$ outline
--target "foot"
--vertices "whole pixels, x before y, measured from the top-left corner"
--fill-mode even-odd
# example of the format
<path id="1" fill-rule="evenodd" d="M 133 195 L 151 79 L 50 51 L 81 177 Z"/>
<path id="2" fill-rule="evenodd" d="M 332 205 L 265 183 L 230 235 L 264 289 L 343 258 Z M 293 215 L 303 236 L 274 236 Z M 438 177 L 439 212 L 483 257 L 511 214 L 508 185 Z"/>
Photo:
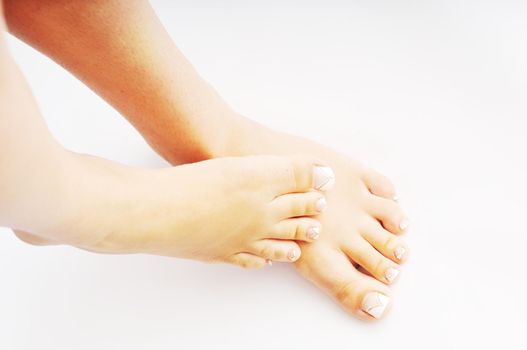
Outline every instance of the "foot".
<path id="1" fill-rule="evenodd" d="M 331 207 L 319 217 L 325 233 L 317 242 L 307 245 L 301 244 L 303 254 L 301 259 L 295 264 L 302 275 L 332 296 L 348 311 L 360 319 L 371 320 L 380 318 L 385 314 L 391 299 L 391 295 L 389 285 L 396 281 L 400 272 L 400 265 L 407 259 L 408 249 L 403 241 L 398 237 L 407 229 L 408 221 L 397 202 L 394 186 L 385 177 L 338 153 L 308 140 L 272 131 L 266 128 L 251 123 L 249 127 L 245 128 L 247 137 L 243 138 L 239 150 L 233 150 L 234 154 L 251 154 L 269 153 L 284 154 L 290 152 L 307 152 L 323 159 L 334 169 L 338 181 L 335 188 L 327 197 Z"/>
<path id="2" fill-rule="evenodd" d="M 97 187 L 75 195 L 76 211 L 78 215 L 68 221 L 67 228 L 60 228 L 52 234 L 33 235 L 23 231 L 16 231 L 20 238 L 34 244 L 53 242 L 66 243 L 97 252 L 120 253 L 138 252 L 179 257 L 211 262 L 227 262 L 246 267 L 263 267 L 271 261 L 293 262 L 299 260 L 301 253 L 299 242 L 309 243 L 319 239 L 322 224 L 315 218 L 327 207 L 323 192 L 332 186 L 334 178 L 330 169 L 306 157 L 254 156 L 248 157 L 217 159 L 160 170 L 133 170 L 123 167 L 116 168 L 111 164 L 92 157 L 86 158 L 76 181 Z"/>
<path id="3" fill-rule="evenodd" d="M 399 237 L 407 228 L 408 221 L 395 200 L 395 192 L 391 183 L 382 176 L 350 160 L 338 167 L 337 176 L 341 179 L 333 192 L 328 195 L 328 200 L 332 207 L 319 217 L 325 228 L 325 235 L 313 245 L 302 245 L 303 257 L 295 264 L 302 275 L 313 282 L 333 297 L 347 310 L 361 319 L 379 319 L 385 314 L 391 299 L 390 285 L 396 281 L 400 272 L 400 265 L 406 261 L 409 249 Z"/>

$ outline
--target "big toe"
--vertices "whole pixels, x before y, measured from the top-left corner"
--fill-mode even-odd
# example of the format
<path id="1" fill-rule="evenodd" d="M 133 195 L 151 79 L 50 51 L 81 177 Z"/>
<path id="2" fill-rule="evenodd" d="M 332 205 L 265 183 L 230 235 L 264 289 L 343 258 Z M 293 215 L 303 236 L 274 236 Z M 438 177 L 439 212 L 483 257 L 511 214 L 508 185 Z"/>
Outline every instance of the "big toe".
<path id="1" fill-rule="evenodd" d="M 267 181 L 271 183 L 278 195 L 282 194 L 291 193 L 304 192 L 312 190 L 324 192 L 329 190 L 334 186 L 335 180 L 335 175 L 332 169 L 324 165 L 321 160 L 308 156 L 297 155 L 288 157 L 282 156 L 261 156 L 262 162 L 258 165 L 261 167 L 266 167 L 266 169 L 259 170 L 257 165 L 251 167 L 252 171 L 267 176 Z"/>
<path id="2" fill-rule="evenodd" d="M 346 255 L 340 251 L 330 247 L 315 243 L 303 249 L 303 258 L 298 261 L 296 265 L 302 275 L 330 295 L 347 311 L 357 318 L 364 320 L 373 320 L 382 318 L 386 313 L 390 304 L 390 291 L 388 287 L 375 279 L 360 272 L 352 265 Z"/>

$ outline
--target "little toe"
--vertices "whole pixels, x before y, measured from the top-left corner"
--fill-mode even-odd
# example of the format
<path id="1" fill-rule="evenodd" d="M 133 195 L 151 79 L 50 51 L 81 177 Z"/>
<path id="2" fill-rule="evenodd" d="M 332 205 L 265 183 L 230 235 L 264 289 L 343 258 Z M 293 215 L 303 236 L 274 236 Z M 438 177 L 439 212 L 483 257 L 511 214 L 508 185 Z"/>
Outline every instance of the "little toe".
<path id="1" fill-rule="evenodd" d="M 363 229 L 362 235 L 374 248 L 386 257 L 397 263 L 402 263 L 406 261 L 408 249 L 401 239 L 383 228 L 378 222 L 374 222 L 371 226 L 364 230 Z"/>
<path id="2" fill-rule="evenodd" d="M 320 222 L 312 218 L 306 217 L 296 218 L 283 220 L 275 225 L 269 238 L 278 239 L 311 242 L 316 240 L 319 238 L 321 230 L 321 226 Z"/>
<path id="3" fill-rule="evenodd" d="M 247 269 L 261 268 L 265 266 L 269 265 L 268 261 L 261 257 L 248 253 L 241 252 L 234 255 L 227 260 L 231 263 Z"/>
<path id="4" fill-rule="evenodd" d="M 384 227 L 389 231 L 396 234 L 402 233 L 409 227 L 409 221 L 398 204 L 394 201 L 378 197 L 372 196 L 370 197 L 367 210 L 372 216 L 381 222 Z"/>
<path id="5" fill-rule="evenodd" d="M 387 284 L 393 283 L 396 279 L 400 271 L 398 265 L 393 262 L 382 255 L 368 242 L 362 238 L 357 238 L 347 244 L 343 250 L 352 260 L 358 264 L 365 270 L 378 280 Z"/>
<path id="6" fill-rule="evenodd" d="M 254 242 L 248 249 L 247 252 L 255 255 L 267 260 L 281 262 L 295 262 L 300 258 L 301 254 L 301 250 L 298 244 L 293 241 L 281 240 L 265 239 Z"/>
<path id="7" fill-rule="evenodd" d="M 285 219 L 294 217 L 309 216 L 317 215 L 323 212 L 327 206 L 326 198 L 319 192 L 312 191 L 312 192 L 286 194 L 275 198 L 271 203 L 273 209 L 279 219 Z"/>
<path id="8" fill-rule="evenodd" d="M 397 200 L 396 191 L 394 186 L 390 180 L 385 176 L 377 172 L 369 169 L 363 177 L 363 181 L 371 193 L 378 196 L 388 199 Z"/>
<path id="9" fill-rule="evenodd" d="M 351 314 L 360 319 L 369 321 L 382 318 L 387 312 L 390 302 L 390 289 L 384 284 L 371 277 L 364 274 L 355 269 L 349 261 L 347 256 L 339 250 L 317 244 L 316 247 L 304 249 L 305 251 L 304 258 L 297 262 L 296 266 L 304 277 L 311 281 L 330 295 L 347 311 Z"/>

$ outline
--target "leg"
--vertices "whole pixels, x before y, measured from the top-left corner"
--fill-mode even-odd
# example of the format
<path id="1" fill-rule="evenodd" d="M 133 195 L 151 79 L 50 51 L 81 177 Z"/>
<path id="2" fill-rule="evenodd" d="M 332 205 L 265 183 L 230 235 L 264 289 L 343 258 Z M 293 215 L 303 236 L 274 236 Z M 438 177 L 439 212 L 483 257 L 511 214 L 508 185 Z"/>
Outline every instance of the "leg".
<path id="1" fill-rule="evenodd" d="M 8 52 L 2 36 L 0 36 L 0 146 L 3 150 L 0 159 L 0 225 L 12 227 L 23 232 L 30 232 L 40 239 L 63 243 L 98 252 L 113 253 L 145 253 L 172 256 L 212 262 L 229 262 L 248 267 L 263 266 L 267 260 L 294 262 L 300 257 L 299 241 L 310 242 L 318 238 L 312 233 L 320 231 L 320 223 L 314 217 L 324 209 L 325 200 L 322 192 L 332 180 L 319 160 L 308 157 L 255 156 L 212 160 L 172 168 L 152 170 L 128 167 L 94 157 L 71 153 L 61 147 L 50 134 L 25 82 Z M 0 28 L 4 24 L 0 16 Z"/>
<path id="2" fill-rule="evenodd" d="M 290 262 L 296 261 L 300 256 L 300 249 L 296 241 L 311 242 L 317 239 L 311 233 L 314 228 L 320 231 L 320 223 L 314 217 L 323 209 L 324 198 L 321 186 L 320 168 L 314 159 L 299 156 L 293 157 L 263 156 L 228 158 L 206 161 L 159 170 L 127 168 L 98 158 L 84 156 L 77 169 L 78 182 L 89 189 L 77 203 L 76 216 L 70 220 L 71 224 L 48 235 L 52 239 L 92 251 L 106 253 L 144 253 L 177 257 L 210 262 L 228 262 L 247 267 L 260 267 L 265 265 L 267 260 Z"/>
<path id="3" fill-rule="evenodd" d="M 82 80 L 130 120 L 133 125 L 138 128 L 152 146 L 172 163 L 201 161 L 212 157 L 210 151 L 200 146 L 203 138 L 219 147 L 226 139 L 235 140 L 237 129 L 225 126 L 225 118 L 235 117 L 235 114 L 224 114 L 211 118 L 209 114 L 228 108 L 211 86 L 201 79 L 189 61 L 180 53 L 155 15 L 147 0 L 4 0 L 7 25 L 10 32 L 55 60 Z M 170 141 L 168 137 L 177 139 L 179 144 L 168 152 L 164 148 Z M 171 131 L 165 134 L 158 129 L 162 124 Z M 203 114 L 202 106 L 209 109 L 211 113 Z M 234 119 L 229 125 L 236 125 Z"/>
<path id="4" fill-rule="evenodd" d="M 111 103 L 131 121 L 158 152 L 171 162 L 200 160 L 208 158 L 254 154 L 310 153 L 322 158 L 335 169 L 338 180 L 337 188 L 328 198 L 332 206 L 321 218 L 326 232 L 317 242 L 303 248 L 304 254 L 298 265 L 300 272 L 332 295 L 349 311 L 361 318 L 381 317 L 390 290 L 385 286 L 395 279 L 399 263 L 404 261 L 406 248 L 396 235 L 402 232 L 407 224 L 399 207 L 392 200 L 395 194 L 393 187 L 385 178 L 351 160 L 312 142 L 266 129 L 233 112 L 205 81 L 201 79 L 164 30 L 146 1 L 107 0 L 102 2 L 17 0 L 7 2 L 7 13 L 10 30 L 71 70 Z M 73 47 L 64 46 L 70 33 L 77 33 L 79 38 Z M 375 279 L 359 271 L 357 265 L 368 271 Z"/>

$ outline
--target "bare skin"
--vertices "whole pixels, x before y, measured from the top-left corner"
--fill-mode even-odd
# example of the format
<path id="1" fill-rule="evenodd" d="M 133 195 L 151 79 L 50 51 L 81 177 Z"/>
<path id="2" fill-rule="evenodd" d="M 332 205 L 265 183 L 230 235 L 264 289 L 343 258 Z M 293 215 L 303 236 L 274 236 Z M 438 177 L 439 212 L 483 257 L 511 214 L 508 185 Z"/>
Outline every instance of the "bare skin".
<path id="1" fill-rule="evenodd" d="M 313 171 L 317 169 L 312 159 L 304 157 L 253 156 L 216 159 L 159 170 L 121 168 L 112 163 L 92 157 L 85 159 L 78 170 L 75 181 L 82 181 L 92 187 L 90 195 L 81 197 L 82 201 L 75 195 L 70 196 L 79 208 L 71 223 L 74 228 L 47 234 L 53 239 L 98 252 L 119 253 L 144 253 L 177 257 L 210 262 L 225 262 L 247 267 L 263 267 L 267 261 L 294 262 L 300 257 L 301 252 L 295 240 L 311 242 L 318 238 L 310 235 L 314 227 L 320 232 L 320 223 L 312 217 L 325 209 L 325 200 L 322 194 L 313 187 Z M 97 207 L 99 202 L 102 210 L 88 216 L 85 214 Z"/>
<path id="2" fill-rule="evenodd" d="M 390 283 L 394 282 L 400 269 L 399 265 L 406 260 L 408 249 L 398 236 L 405 231 L 408 221 L 395 200 L 395 188 L 385 177 L 330 149 L 308 140 L 270 130 L 234 112 L 198 74 L 173 43 L 147 2 L 139 0 L 66 1 L 6 0 L 6 16 L 10 31 L 57 61 L 85 82 L 122 113 L 135 126 L 158 153 L 174 164 L 219 157 L 258 154 L 285 154 L 308 153 L 324 159 L 335 171 L 338 181 L 335 189 L 328 196 L 331 207 L 319 218 L 325 230 L 320 239 L 308 245 L 300 243 L 303 255 L 296 265 L 301 274 L 332 296 L 347 310 L 357 317 L 366 320 L 378 319 L 384 315 L 390 300 Z"/>
<path id="3" fill-rule="evenodd" d="M 302 254 L 298 242 L 312 242 L 320 236 L 321 225 L 315 217 L 325 209 L 326 201 L 322 192 L 332 186 L 333 176 L 329 168 L 322 166 L 319 160 L 305 156 L 255 156 L 215 159 L 163 169 L 132 168 L 102 159 L 70 152 L 61 147 L 50 134 L 24 80 L 10 56 L 2 37 L 0 39 L 0 170 L 0 225 L 13 228 L 25 238 L 40 243 L 48 242 L 66 244 L 101 253 L 143 253 L 185 258 L 209 262 L 225 262 L 247 267 L 260 267 L 271 261 L 295 262 Z"/>

